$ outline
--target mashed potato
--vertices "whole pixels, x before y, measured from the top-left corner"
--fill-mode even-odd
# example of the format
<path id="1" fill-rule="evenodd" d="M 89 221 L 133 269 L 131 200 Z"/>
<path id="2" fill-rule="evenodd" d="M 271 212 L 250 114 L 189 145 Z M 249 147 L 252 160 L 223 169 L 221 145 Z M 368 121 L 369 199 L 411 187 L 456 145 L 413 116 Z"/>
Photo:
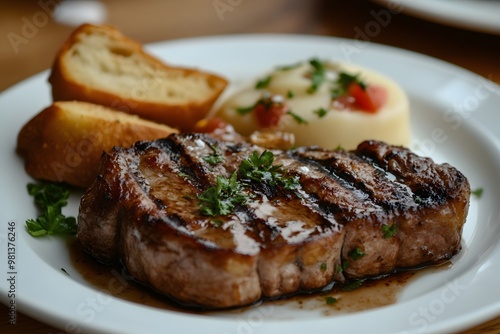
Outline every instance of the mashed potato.
<path id="1" fill-rule="evenodd" d="M 381 140 L 393 145 L 408 145 L 410 136 L 409 123 L 409 103 L 406 94 L 394 81 L 379 73 L 362 67 L 332 62 L 322 62 L 315 59 L 308 62 L 280 68 L 260 78 L 257 82 L 239 90 L 227 100 L 218 111 L 217 116 L 232 124 L 237 131 L 245 136 L 263 128 L 269 128 L 294 133 L 297 145 L 302 146 L 317 145 L 329 149 L 333 149 L 340 146 L 346 149 L 353 149 L 362 141 L 368 139 Z M 368 92 L 383 93 L 374 95 L 375 107 L 369 103 Z M 357 87 L 350 86 L 354 82 Z"/>

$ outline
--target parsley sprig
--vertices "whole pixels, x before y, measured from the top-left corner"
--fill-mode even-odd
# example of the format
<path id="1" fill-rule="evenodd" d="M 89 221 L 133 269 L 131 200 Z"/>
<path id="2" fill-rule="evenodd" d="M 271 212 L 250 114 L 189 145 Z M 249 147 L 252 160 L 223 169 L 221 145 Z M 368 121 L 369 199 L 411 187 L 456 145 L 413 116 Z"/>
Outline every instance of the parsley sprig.
<path id="1" fill-rule="evenodd" d="M 77 226 L 75 217 L 66 217 L 61 213 L 62 207 L 67 206 L 67 201 L 69 197 L 69 191 L 64 186 L 52 183 L 44 183 L 36 184 L 30 183 L 27 187 L 28 193 L 34 197 L 35 204 L 41 213 L 36 219 L 30 219 L 26 220 L 26 227 L 31 236 L 37 237 L 45 235 L 60 234 L 75 235 Z"/>
<path id="2" fill-rule="evenodd" d="M 349 252 L 348 256 L 353 260 L 357 260 L 365 256 L 366 255 L 360 247 L 356 247 L 350 252 Z"/>
<path id="3" fill-rule="evenodd" d="M 224 161 L 224 157 L 221 153 L 217 146 L 213 145 L 209 145 L 213 152 L 211 155 L 204 156 L 203 159 L 203 160 L 212 165 L 215 165 L 223 161 Z"/>
<path id="4" fill-rule="evenodd" d="M 325 299 L 326 304 L 328 305 L 332 305 L 336 303 L 338 301 L 337 298 L 330 296 L 326 296 Z"/>
<path id="5" fill-rule="evenodd" d="M 382 225 L 382 227 L 383 237 L 386 239 L 390 238 L 396 235 L 397 231 L 397 225 L 395 224 L 391 225 Z"/>
<path id="6" fill-rule="evenodd" d="M 270 186 L 280 186 L 287 190 L 296 190 L 299 186 L 299 176 L 285 176 L 281 165 L 274 165 L 274 154 L 270 151 L 266 150 L 259 155 L 258 151 L 253 151 L 249 157 L 241 162 L 238 171 L 236 171 L 228 178 L 221 176 L 217 176 L 216 185 L 208 188 L 202 193 L 197 196 L 200 204 L 200 211 L 202 215 L 211 216 L 227 215 L 231 213 L 237 205 L 244 205 L 251 194 L 245 193 L 245 188 L 250 187 L 251 182 L 267 183 Z"/>
<path id="7" fill-rule="evenodd" d="M 365 281 L 365 279 L 355 279 L 357 280 L 350 281 L 346 283 L 346 284 L 342 286 L 341 291 L 352 291 L 357 289 L 362 286 Z"/>
<path id="8" fill-rule="evenodd" d="M 366 91 L 366 85 L 360 78 L 358 73 L 354 75 L 349 73 L 343 72 L 339 72 L 334 88 L 331 91 L 331 96 L 333 100 L 348 93 L 349 87 L 351 83 L 355 83 L 359 84 L 362 89 Z"/>
<path id="9" fill-rule="evenodd" d="M 256 150 L 251 154 L 248 159 L 243 160 L 240 165 L 239 170 L 240 175 L 243 182 L 247 182 L 251 180 L 258 182 L 264 182 L 271 186 L 275 186 L 279 185 L 288 190 L 296 189 L 299 185 L 298 178 L 297 176 L 283 176 L 284 172 L 281 165 L 273 165 L 274 161 L 274 154 L 270 151 L 266 150 L 260 154 Z"/>
<path id="10" fill-rule="evenodd" d="M 259 182 L 260 181 L 268 181 L 271 185 L 275 185 L 275 176 L 278 172 L 280 168 L 279 166 L 273 166 L 274 156 L 272 152 L 265 150 L 260 156 L 258 151 L 253 151 L 249 158 L 242 161 L 240 165 L 239 171 L 242 178 Z"/>
<path id="11" fill-rule="evenodd" d="M 300 125 L 301 124 L 308 124 L 308 121 L 303 118 L 297 114 L 291 111 L 287 111 L 286 115 L 287 114 L 290 115 L 296 123 Z"/>
<path id="12" fill-rule="evenodd" d="M 314 113 L 320 118 L 322 118 L 327 115 L 328 111 L 324 108 L 319 108 L 315 110 L 313 110 L 313 114 Z"/>
<path id="13" fill-rule="evenodd" d="M 354 82 L 360 85 L 363 90 L 366 90 L 367 85 L 360 79 L 359 74 L 351 74 L 346 72 L 340 71 L 338 74 L 337 80 L 333 82 L 334 87 L 331 91 L 332 98 L 337 98 L 347 93 L 350 85 Z M 312 67 L 312 71 L 308 75 L 311 81 L 311 84 L 307 91 L 309 94 L 315 93 L 324 82 L 327 81 L 327 69 L 328 65 L 318 59 L 314 58 L 308 61 Z"/>
<path id="14" fill-rule="evenodd" d="M 290 65 L 277 66 L 276 69 L 282 71 L 286 71 L 294 69 L 302 65 L 302 62 L 296 62 L 298 63 L 288 64 Z"/>
<path id="15" fill-rule="evenodd" d="M 271 76 L 268 76 L 260 80 L 256 83 L 255 88 L 258 89 L 266 88 L 270 83 L 272 78 Z"/>
<path id="16" fill-rule="evenodd" d="M 265 91 L 262 95 L 260 99 L 253 104 L 248 106 L 238 107 L 234 110 L 240 115 L 245 115 L 252 112 L 258 105 L 262 105 L 267 109 L 269 109 L 273 104 L 278 102 L 273 101 L 272 96 L 269 92 Z"/>
<path id="17" fill-rule="evenodd" d="M 471 194 L 477 198 L 481 198 L 481 197 L 483 193 L 483 188 L 478 188 L 476 189 L 471 191 Z"/>
<path id="18" fill-rule="evenodd" d="M 311 94 L 316 92 L 320 85 L 325 81 L 326 75 L 325 67 L 323 63 L 317 59 L 310 59 L 309 64 L 313 67 L 313 71 L 310 73 L 311 85 L 308 89 L 307 92 Z"/>
<path id="19" fill-rule="evenodd" d="M 217 176 L 216 185 L 210 187 L 198 196 L 200 203 L 200 209 L 202 214 L 208 216 L 226 215 L 231 213 L 236 205 L 246 203 L 247 197 L 243 191 L 242 185 L 237 180 L 237 174 L 235 171 L 229 179 L 223 176 Z"/>

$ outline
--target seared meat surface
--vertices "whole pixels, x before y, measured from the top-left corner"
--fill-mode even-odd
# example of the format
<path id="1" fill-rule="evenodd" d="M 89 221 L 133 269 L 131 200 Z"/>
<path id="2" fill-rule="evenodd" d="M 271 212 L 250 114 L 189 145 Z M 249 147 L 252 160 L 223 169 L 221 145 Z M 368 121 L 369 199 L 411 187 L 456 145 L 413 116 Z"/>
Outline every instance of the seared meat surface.
<path id="1" fill-rule="evenodd" d="M 391 273 L 398 269 L 435 263 L 449 258 L 460 250 L 461 234 L 468 210 L 470 189 L 467 179 L 454 167 L 417 156 L 404 148 L 373 141 L 362 142 L 355 151 L 333 151 L 316 148 L 301 148 L 290 150 L 273 150 L 273 169 L 284 182 L 278 182 L 264 173 L 261 180 L 245 178 L 240 167 L 254 155 L 261 156 L 265 149 L 242 141 L 226 141 L 204 134 L 175 134 L 165 139 L 138 143 L 130 149 L 116 148 L 104 155 L 98 178 L 82 198 L 78 220 L 78 237 L 84 250 L 102 262 L 121 261 L 136 279 L 186 304 L 218 308 L 247 305 L 263 298 L 319 289 L 330 283 Z M 204 198 L 222 182 L 221 177 L 229 183 L 232 175 L 240 198 L 223 214 L 204 210 Z"/>

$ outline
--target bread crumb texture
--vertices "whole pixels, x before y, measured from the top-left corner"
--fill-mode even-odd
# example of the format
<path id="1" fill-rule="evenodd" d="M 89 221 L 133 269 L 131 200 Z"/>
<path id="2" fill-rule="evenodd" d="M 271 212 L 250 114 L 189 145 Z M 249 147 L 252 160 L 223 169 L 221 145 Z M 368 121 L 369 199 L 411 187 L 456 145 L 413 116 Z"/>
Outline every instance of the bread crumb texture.
<path id="1" fill-rule="evenodd" d="M 68 52 L 64 54 L 64 61 L 68 68 L 67 74 L 73 79 L 85 85 L 136 100 L 141 100 L 155 103 L 176 104 L 186 104 L 204 101 L 212 96 L 213 88 L 205 75 L 200 75 L 194 71 L 188 71 L 171 67 L 166 71 L 164 67 L 157 63 L 146 58 L 137 51 L 134 44 L 130 45 L 116 40 L 109 35 L 100 31 L 93 31 L 78 35 L 78 42 L 73 44 Z"/>

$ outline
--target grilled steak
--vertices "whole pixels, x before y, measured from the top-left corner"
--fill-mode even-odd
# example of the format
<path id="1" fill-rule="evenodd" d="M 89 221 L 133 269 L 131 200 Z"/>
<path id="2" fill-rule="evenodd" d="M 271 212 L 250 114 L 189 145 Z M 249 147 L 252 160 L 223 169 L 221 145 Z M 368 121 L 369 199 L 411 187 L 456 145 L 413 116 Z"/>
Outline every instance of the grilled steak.
<path id="1" fill-rule="evenodd" d="M 391 273 L 398 269 L 434 263 L 448 259 L 460 250 L 462 227 L 466 219 L 470 194 L 469 182 L 459 171 L 447 164 L 436 164 L 431 159 L 419 157 L 404 148 L 373 141 L 362 142 L 355 151 L 302 148 L 288 150 L 273 150 L 272 166 L 260 174 L 261 180 L 243 173 L 243 165 L 254 157 L 263 157 L 264 148 L 241 141 L 225 141 L 206 134 L 175 134 L 165 139 L 138 143 L 130 149 L 116 148 L 104 155 L 98 178 L 82 198 L 78 220 L 78 237 L 84 250 L 103 263 L 121 260 L 134 278 L 186 304 L 218 308 L 246 305 L 258 300 L 322 288 L 330 283 Z M 211 198 L 217 205 L 206 208 Z"/>

